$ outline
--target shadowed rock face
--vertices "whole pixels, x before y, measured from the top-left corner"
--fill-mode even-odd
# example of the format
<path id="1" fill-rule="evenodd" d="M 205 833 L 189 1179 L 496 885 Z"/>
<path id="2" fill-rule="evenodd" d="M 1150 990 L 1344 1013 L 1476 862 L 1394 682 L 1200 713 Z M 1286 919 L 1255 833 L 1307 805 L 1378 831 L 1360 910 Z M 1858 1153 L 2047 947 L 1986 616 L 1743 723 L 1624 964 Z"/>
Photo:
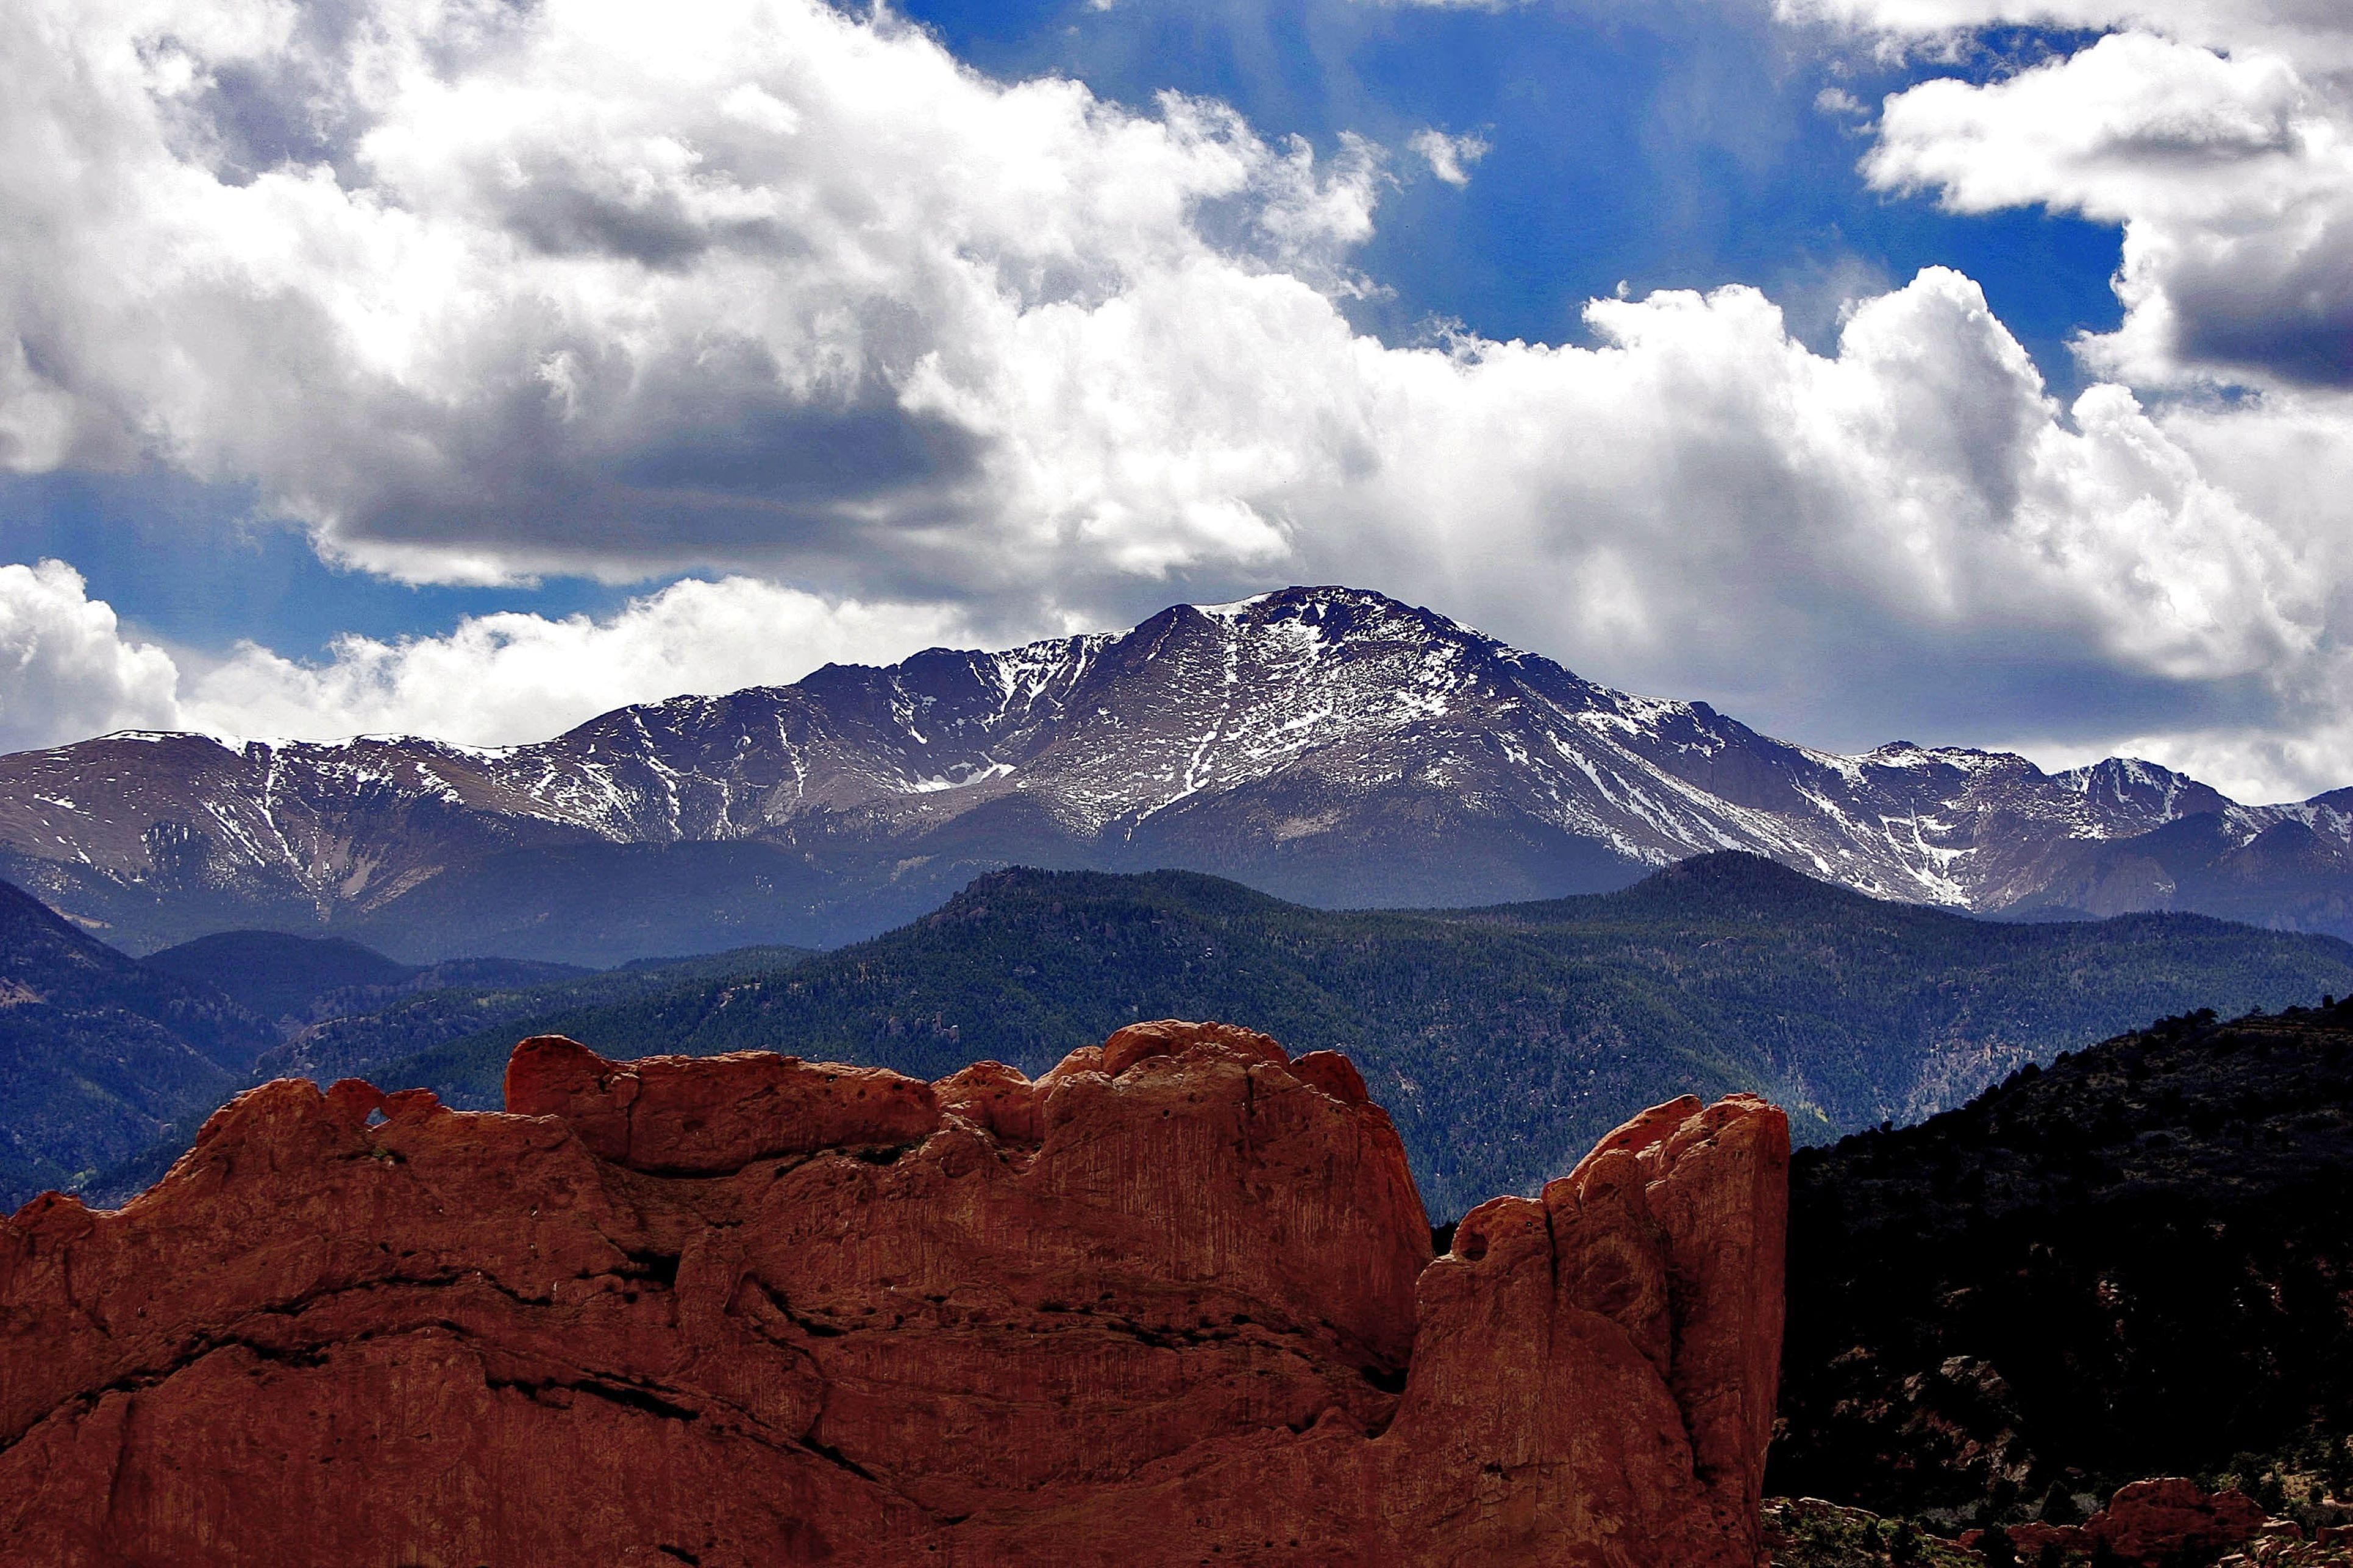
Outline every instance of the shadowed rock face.
<path id="1" fill-rule="evenodd" d="M 1499 1198 L 1467 1215 L 1439 1259 L 1395 1131 L 1347 1061 L 1219 1024 L 1132 1026 L 1034 1081 L 987 1062 L 935 1083 L 765 1055 L 612 1062 L 554 1037 L 523 1042 L 509 1065 L 506 1114 L 450 1112 L 423 1092 L 280 1080 L 235 1100 L 160 1184 L 117 1213 L 45 1195 L 0 1226 L 0 1560 L 73 1565 L 570 1563 L 1083 1565 L 1267 1564 L 1750 1568 L 1780 1328 L 1787 1124 L 1761 1100 L 1675 1101 L 1632 1121 L 1537 1199 Z"/>

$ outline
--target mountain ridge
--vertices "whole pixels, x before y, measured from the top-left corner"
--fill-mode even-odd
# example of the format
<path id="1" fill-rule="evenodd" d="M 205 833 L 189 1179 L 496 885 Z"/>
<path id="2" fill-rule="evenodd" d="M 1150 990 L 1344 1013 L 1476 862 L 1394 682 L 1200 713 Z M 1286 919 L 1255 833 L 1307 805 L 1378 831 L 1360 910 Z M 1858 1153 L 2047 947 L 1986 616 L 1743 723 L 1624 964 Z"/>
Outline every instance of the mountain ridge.
<path id="1" fill-rule="evenodd" d="M 2229 903 L 2233 917 L 2293 928 L 2353 932 L 2353 797 L 2249 807 L 2157 764 L 2119 758 L 2052 774 L 2012 754 L 1895 742 L 1848 758 L 1771 739 L 1706 705 L 1617 692 L 1435 613 L 1357 589 L 1283 588 L 1224 606 L 1172 605 L 1125 633 L 1093 632 L 996 652 L 932 648 L 890 667 L 828 665 L 797 683 L 616 708 L 543 742 L 485 749 L 404 737 L 284 743 L 136 731 L 0 758 L 0 873 L 133 951 L 239 925 L 335 931 L 413 963 L 477 952 L 587 963 L 764 941 L 833 946 L 935 909 L 974 875 L 1008 864 L 1124 872 L 1173 866 L 1231 877 L 1288 900 L 1329 907 L 1465 906 L 1605 890 L 1699 852 L 1743 848 L 1873 896 L 2038 917 Z M 2202 848 L 2140 844 L 2151 833 L 2204 816 L 2213 828 Z"/>
<path id="2" fill-rule="evenodd" d="M 99 942 L 14 887 L 0 882 L 0 1206 L 9 1206 L 42 1185 L 69 1185 L 128 1157 L 168 1130 L 193 1103 L 216 1103 L 241 1086 L 242 1068 L 276 1037 L 269 1026 L 213 987 L 153 970 Z"/>
<path id="3" fill-rule="evenodd" d="M 448 960 L 434 965 L 404 964 L 341 936 L 309 937 L 269 931 L 231 931 L 197 938 L 139 960 L 144 966 L 219 992 L 290 1037 L 311 1024 L 382 1009 L 405 996 L 458 988 L 521 987 L 586 976 L 594 972 L 575 966 L 517 962 L 497 958 Z"/>
<path id="4" fill-rule="evenodd" d="M 1760 1091 L 1785 1106 L 1808 1140 L 1941 1110 L 2015 1067 L 2181 1007 L 2275 1005 L 2353 991 L 2353 948 L 2332 937 L 2266 932 L 2183 913 L 2053 926 L 1983 921 L 1930 908 L 1870 900 L 1754 858 L 1726 854 L 1683 863 L 1625 890 L 1537 904 L 1440 911 L 1323 911 L 1288 903 L 1232 881 L 1176 869 L 1140 874 L 1008 869 L 976 879 L 941 909 L 881 936 L 765 974 L 750 966 L 608 1005 L 569 1006 L 431 1042 L 414 1053 L 379 1049 L 364 1026 L 272 1069 L 431 1089 L 452 1106 L 492 1107 L 517 1035 L 563 1033 L 610 1057 L 767 1050 L 928 1075 L 979 1056 L 1041 1073 L 1070 1048 L 1132 1022 L 1166 1016 L 1223 1016 L 1313 1048 L 1345 1051 L 1395 1116 L 1433 1212 L 1452 1214 L 1488 1193 L 1526 1189 L 1641 1106 L 1676 1095 Z"/>

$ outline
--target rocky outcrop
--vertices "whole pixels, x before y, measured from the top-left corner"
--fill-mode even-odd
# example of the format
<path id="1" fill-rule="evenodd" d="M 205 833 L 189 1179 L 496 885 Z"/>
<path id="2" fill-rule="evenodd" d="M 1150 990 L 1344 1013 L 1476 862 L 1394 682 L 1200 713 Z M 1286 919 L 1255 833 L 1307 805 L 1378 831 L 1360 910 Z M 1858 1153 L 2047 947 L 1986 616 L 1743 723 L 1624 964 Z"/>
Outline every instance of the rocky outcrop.
<path id="1" fill-rule="evenodd" d="M 2267 1533 L 2301 1531 L 2294 1524 L 2269 1520 L 2262 1507 L 2236 1489 L 2211 1492 L 2185 1477 L 2135 1481 L 2119 1489 L 2105 1506 L 2080 1525 L 2030 1522 L 2010 1526 L 2006 1533 L 2018 1559 L 2031 1563 L 2049 1550 L 2112 1562 L 2123 1568 L 2158 1568 L 2186 1561 L 2211 1562 L 2223 1552 Z M 1972 1530 L 1960 1537 L 1965 1544 L 1978 1546 L 1984 1532 Z"/>
<path id="2" fill-rule="evenodd" d="M 1868 1511 L 1831 1503 L 1823 1500 L 1767 1497 L 1761 1512 L 1762 1539 L 1773 1568 L 1991 1568 L 1993 1558 L 1921 1529 L 1915 1521 L 1883 1519 Z"/>
<path id="3" fill-rule="evenodd" d="M 2211 1013 L 2177 1017 L 2020 1072 L 1965 1107 L 1913 1127 L 1862 1134 L 1801 1153 L 1793 1163 L 1789 1317 L 1772 1489 L 1917 1518 L 2017 1520 L 2065 1478 L 2180 1477 L 2233 1467 L 2233 1454 L 2293 1451 L 2312 1433 L 2353 1426 L 2353 1325 L 2343 1307 L 2353 1247 L 2342 1216 L 2353 1209 L 2353 1003 L 2217 1021 Z"/>
<path id="4" fill-rule="evenodd" d="M 115 1213 L 46 1195 L 0 1226 L 0 1560 L 58 1564 L 554 1564 L 1352 1565 L 1356 1568 L 1751 1568 L 1780 1324 L 1787 1124 L 1761 1100 L 1676 1101 L 1628 1124 L 1538 1199 L 1499 1198 L 1467 1215 L 1439 1258 L 1395 1131 L 1347 1062 L 1226 1026 L 1164 1023 L 1128 1027 L 1036 1079 L 986 1063 L 935 1083 L 765 1055 L 610 1062 L 565 1039 L 526 1040 L 509 1064 L 507 1114 L 452 1112 L 423 1092 L 276 1081 L 224 1108 L 163 1183 Z"/>

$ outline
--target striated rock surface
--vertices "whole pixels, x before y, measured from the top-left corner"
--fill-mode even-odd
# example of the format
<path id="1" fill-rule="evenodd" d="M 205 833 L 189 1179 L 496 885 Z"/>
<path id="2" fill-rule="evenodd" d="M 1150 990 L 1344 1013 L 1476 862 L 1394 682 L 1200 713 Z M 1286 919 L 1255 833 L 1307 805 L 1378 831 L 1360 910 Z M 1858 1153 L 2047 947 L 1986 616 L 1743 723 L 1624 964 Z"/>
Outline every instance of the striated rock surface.
<path id="1" fill-rule="evenodd" d="M 0 1226 L 0 1560 L 76 1567 L 290 1563 L 396 1568 L 554 1563 L 1085 1565 L 1324 1564 L 1333 1568 L 1751 1568 L 1778 1346 L 1788 1138 L 1782 1114 L 1756 1099 L 1674 1102 L 1636 1119 L 1537 1199 L 1498 1198 L 1466 1216 L 1439 1259 L 1393 1127 L 1346 1060 L 1222 1025 L 1167 1022 L 1127 1027 L 1035 1080 L 987 1062 L 934 1083 L 766 1055 L 609 1062 L 560 1037 L 524 1041 L 509 1064 L 506 1114 L 451 1112 L 425 1092 L 280 1080 L 225 1107 L 164 1182 L 117 1213 L 48 1194 Z"/>

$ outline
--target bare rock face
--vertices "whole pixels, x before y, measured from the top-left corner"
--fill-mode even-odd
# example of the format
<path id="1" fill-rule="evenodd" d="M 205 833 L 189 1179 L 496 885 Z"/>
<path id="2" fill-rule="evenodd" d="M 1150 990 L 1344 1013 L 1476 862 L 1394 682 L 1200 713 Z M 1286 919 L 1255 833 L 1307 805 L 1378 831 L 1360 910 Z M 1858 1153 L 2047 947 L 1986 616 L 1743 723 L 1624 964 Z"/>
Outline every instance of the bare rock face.
<path id="1" fill-rule="evenodd" d="M 1395 1130 L 1346 1061 L 1227 1026 L 1167 1022 L 1128 1027 L 1036 1080 L 986 1062 L 936 1083 L 763 1054 L 613 1063 L 559 1037 L 524 1041 L 509 1065 L 507 1114 L 450 1112 L 424 1092 L 280 1080 L 225 1107 L 164 1182 L 117 1213 L 47 1194 L 0 1226 L 0 1561 L 81 1565 L 841 1564 L 1140 1568 L 1207 1563 L 1369 1568 L 1751 1568 L 1780 1327 L 1787 1124 L 1755 1099 L 1676 1102 L 1636 1119 L 1539 1199 L 1499 1198 L 1468 1215 L 1439 1259 Z"/>
<path id="2" fill-rule="evenodd" d="M 2119 1490 L 2106 1507 L 2087 1521 L 2087 1532 L 2126 1563 L 2156 1564 L 2186 1552 L 2207 1552 L 2237 1545 L 2262 1532 L 2268 1521 L 2262 1507 L 2235 1489 L 2211 1494 L 2187 1479 L 2170 1478 L 2130 1483 Z"/>
<path id="3" fill-rule="evenodd" d="M 2091 1554 L 2105 1551 L 2119 1564 L 2155 1568 L 2183 1560 L 2211 1561 L 2217 1554 L 2271 1531 L 2296 1528 L 2268 1520 L 2261 1505 L 2234 1489 L 2211 1493 L 2184 1477 L 2136 1480 L 2118 1490 L 2105 1507 L 2080 1525 L 2051 1525 L 2034 1521 L 2010 1527 L 2008 1533 L 2021 1560 L 2029 1560 L 2050 1546 L 2064 1553 Z M 1963 1544 L 1974 1546 L 1983 1532 L 1972 1531 L 1962 1534 Z"/>

